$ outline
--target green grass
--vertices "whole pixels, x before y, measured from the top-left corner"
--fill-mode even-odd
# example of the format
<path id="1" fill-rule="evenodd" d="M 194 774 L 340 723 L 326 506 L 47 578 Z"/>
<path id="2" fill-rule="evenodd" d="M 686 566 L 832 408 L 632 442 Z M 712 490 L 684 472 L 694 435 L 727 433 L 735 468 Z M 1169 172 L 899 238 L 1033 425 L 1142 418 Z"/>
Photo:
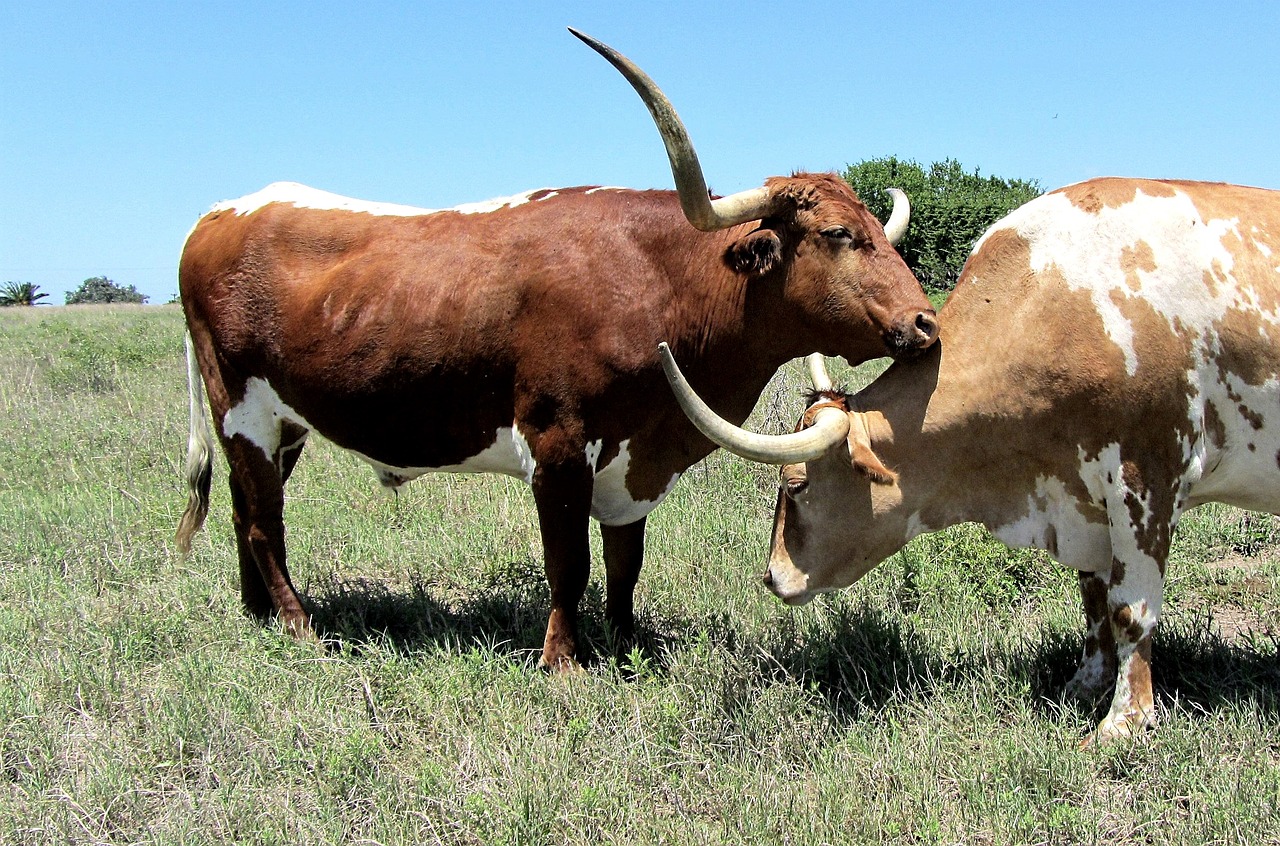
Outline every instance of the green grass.
<path id="1" fill-rule="evenodd" d="M 1280 841 L 1279 521 L 1214 505 L 1190 514 L 1179 532 L 1154 664 L 1163 724 L 1134 743 L 1083 752 L 1074 747 L 1101 714 L 1062 701 L 1057 691 L 1073 671 L 1081 628 L 1074 576 L 1039 553 L 1007 550 L 970 525 L 920 539 L 852 589 L 794 610 L 775 602 L 759 584 L 776 473 L 718 453 L 693 469 L 651 518 L 648 560 L 637 595 L 640 647 L 611 659 L 602 623 L 602 579 L 596 573 L 584 607 L 584 630 L 602 658 L 581 674 L 551 678 L 536 669 L 547 609 L 531 496 L 521 483 L 498 477 L 428 476 L 388 497 L 362 463 L 317 440 L 309 444 L 288 491 L 287 515 L 292 571 L 335 649 L 300 644 L 241 615 L 224 471 L 220 458 L 209 522 L 185 560 L 169 542 L 182 507 L 186 409 L 180 314 L 173 306 L 0 310 L 0 822 L 0 843 L 548 843 L 1274 843 Z M 799 364 L 789 366 L 757 410 L 760 424 L 782 432 L 799 411 Z"/>

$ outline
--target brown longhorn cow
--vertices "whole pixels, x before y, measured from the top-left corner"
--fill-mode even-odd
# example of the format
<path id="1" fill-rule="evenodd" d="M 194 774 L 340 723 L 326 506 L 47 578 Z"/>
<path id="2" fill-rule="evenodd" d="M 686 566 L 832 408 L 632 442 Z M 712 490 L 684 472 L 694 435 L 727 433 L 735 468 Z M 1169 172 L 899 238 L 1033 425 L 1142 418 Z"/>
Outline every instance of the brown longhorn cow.
<path id="1" fill-rule="evenodd" d="M 311 624 L 285 564 L 284 486 L 312 430 L 366 460 L 389 487 L 432 471 L 495 472 L 517 476 L 533 486 L 552 604 L 541 660 L 552 668 L 571 667 L 579 653 L 575 619 L 589 576 L 588 517 L 600 521 L 607 578 L 607 621 L 624 640 L 633 630 L 633 592 L 642 562 L 645 519 L 686 469 L 715 448 L 686 419 L 666 389 L 655 344 L 669 338 L 720 413 L 741 422 L 776 369 L 786 360 L 817 350 L 851 360 L 916 354 L 937 338 L 935 316 L 919 285 L 889 241 L 906 227 L 897 208 L 885 230 L 841 180 L 831 174 L 796 174 L 729 197 L 710 199 L 693 147 L 669 102 L 643 72 L 607 46 L 575 32 L 623 73 L 647 104 L 666 144 L 678 192 L 583 187 L 540 190 L 496 201 L 437 211 L 361 202 L 286 183 L 217 206 L 199 221 L 187 240 L 180 264 L 180 292 L 187 321 L 192 423 L 187 472 L 192 494 L 176 540 L 185 550 L 207 514 L 212 438 L 198 386 L 202 377 L 217 435 L 227 456 L 244 605 L 260 619 L 275 615 L 294 633 L 309 636 Z"/>
<path id="2" fill-rule="evenodd" d="M 993 226 L 978 243 L 940 316 L 941 341 L 916 362 L 899 362 L 854 397 L 832 391 L 824 367 L 814 371 L 818 400 L 805 412 L 799 433 L 770 438 L 738 430 L 699 404 L 666 358 L 683 405 L 721 445 L 757 460 L 784 465 L 765 583 L 784 601 L 799 604 L 821 592 L 849 585 L 917 535 L 968 521 L 981 523 L 1011 547 L 1040 547 L 1077 572 L 1088 627 L 1082 660 L 1068 690 L 1089 699 L 1114 689 L 1111 707 L 1091 739 L 1104 740 L 1134 734 L 1156 718 L 1150 663 L 1172 533 L 1185 510 L 1212 501 L 1280 514 L 1280 192 L 1221 184 L 1112 178 L 1073 185 L 1031 201 Z"/>

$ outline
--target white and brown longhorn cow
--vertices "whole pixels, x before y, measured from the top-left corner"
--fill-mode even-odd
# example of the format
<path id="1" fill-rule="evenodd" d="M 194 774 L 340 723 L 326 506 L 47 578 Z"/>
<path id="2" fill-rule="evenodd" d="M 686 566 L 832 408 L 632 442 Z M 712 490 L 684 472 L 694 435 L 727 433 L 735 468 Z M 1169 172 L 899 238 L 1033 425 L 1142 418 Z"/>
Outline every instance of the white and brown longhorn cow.
<path id="1" fill-rule="evenodd" d="M 814 370 L 817 394 L 795 434 L 770 438 L 743 432 L 710 414 L 667 367 L 687 408 L 718 443 L 754 459 L 783 465 L 765 584 L 784 601 L 796 604 L 852 583 L 917 535 L 973 520 L 1013 547 L 1039 547 L 1077 571 L 1088 628 L 1081 665 L 1070 683 L 1071 692 L 1095 697 L 1116 686 L 1110 710 L 1093 737 L 1103 740 L 1131 734 L 1155 720 L 1150 661 L 1172 532 L 1185 510 L 1212 500 L 1272 514 L 1280 511 L 1280 192 L 1218 184 L 1109 178 L 1074 185 L 1035 199 L 998 222 L 980 239 L 940 317 L 939 345 L 914 362 L 899 362 L 853 397 L 833 391 L 822 367 Z"/>
<path id="2" fill-rule="evenodd" d="M 552 604 L 541 660 L 550 667 L 571 667 L 579 651 L 575 617 L 590 574 L 588 517 L 600 522 L 607 579 L 607 621 L 623 639 L 633 632 L 633 592 L 642 562 L 645 519 L 686 469 L 715 448 L 685 418 L 666 389 L 655 344 L 669 338 L 723 415 L 742 421 L 779 365 L 815 349 L 856 362 L 883 355 L 909 355 L 929 346 L 938 336 L 933 309 L 890 241 L 905 231 L 905 210 L 897 209 L 884 229 L 839 177 L 823 173 L 771 178 L 762 187 L 713 201 L 686 133 L 666 98 L 638 68 L 603 44 L 575 32 L 623 73 L 647 104 L 666 144 L 678 192 L 585 187 L 537 191 L 491 203 L 434 211 L 360 202 L 293 185 L 278 185 L 216 207 L 199 221 L 186 242 L 180 265 L 180 292 L 189 332 L 192 423 L 187 473 L 192 494 L 176 540 L 185 549 L 207 515 L 212 440 L 198 383 L 203 378 L 215 429 L 228 460 L 243 602 L 259 618 L 275 615 L 296 634 L 310 634 L 310 621 L 285 567 L 283 488 L 311 431 L 368 460 L 384 484 L 395 486 L 429 471 L 498 472 L 522 478 L 533 486 Z"/>

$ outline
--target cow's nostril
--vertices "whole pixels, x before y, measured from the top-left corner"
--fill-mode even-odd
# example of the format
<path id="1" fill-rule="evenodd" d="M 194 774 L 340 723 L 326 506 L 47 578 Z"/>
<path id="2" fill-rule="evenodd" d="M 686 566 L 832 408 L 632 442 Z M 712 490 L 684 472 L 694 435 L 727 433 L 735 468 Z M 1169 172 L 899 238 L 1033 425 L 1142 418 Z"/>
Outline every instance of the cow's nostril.
<path id="1" fill-rule="evenodd" d="M 928 346 L 937 338 L 939 329 L 935 313 L 931 311 L 918 313 L 915 320 L 915 326 L 919 334 L 920 346 Z"/>
<path id="2" fill-rule="evenodd" d="M 772 569 L 766 569 L 766 570 L 762 577 L 763 584 L 768 588 L 772 589 L 773 585 Z"/>

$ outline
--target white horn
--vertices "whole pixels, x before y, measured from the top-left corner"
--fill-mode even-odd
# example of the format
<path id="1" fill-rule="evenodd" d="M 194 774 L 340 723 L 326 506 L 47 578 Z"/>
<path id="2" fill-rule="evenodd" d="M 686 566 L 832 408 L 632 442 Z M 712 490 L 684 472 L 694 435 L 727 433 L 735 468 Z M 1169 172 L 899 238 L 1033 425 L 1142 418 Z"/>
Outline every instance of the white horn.
<path id="1" fill-rule="evenodd" d="M 768 216 L 773 210 L 773 204 L 766 188 L 752 189 L 711 201 L 699 160 L 685 128 L 670 102 L 647 74 L 624 56 L 596 39 L 570 27 L 569 31 L 609 61 L 628 81 L 646 104 L 664 142 L 678 193 L 685 215 L 692 225 L 703 231 L 715 231 Z"/>
<path id="2" fill-rule="evenodd" d="M 685 380 L 674 359 L 667 344 L 659 343 L 659 352 L 665 373 L 682 410 L 704 435 L 718 445 L 746 459 L 767 464 L 780 465 L 804 462 L 821 456 L 834 446 L 846 440 L 850 425 L 848 413 L 833 407 L 819 410 L 812 426 L 791 434 L 770 436 L 747 431 L 725 420 L 708 407 Z"/>
<path id="3" fill-rule="evenodd" d="M 891 187 L 884 190 L 893 198 L 892 212 L 889 219 L 884 226 L 885 235 L 891 245 L 896 247 L 905 236 L 909 225 L 911 207 L 906 194 L 900 189 Z"/>
<path id="4" fill-rule="evenodd" d="M 828 392 L 833 390 L 834 386 L 825 364 L 825 357 L 820 353 L 814 353 L 805 358 L 814 390 L 820 392 Z"/>

